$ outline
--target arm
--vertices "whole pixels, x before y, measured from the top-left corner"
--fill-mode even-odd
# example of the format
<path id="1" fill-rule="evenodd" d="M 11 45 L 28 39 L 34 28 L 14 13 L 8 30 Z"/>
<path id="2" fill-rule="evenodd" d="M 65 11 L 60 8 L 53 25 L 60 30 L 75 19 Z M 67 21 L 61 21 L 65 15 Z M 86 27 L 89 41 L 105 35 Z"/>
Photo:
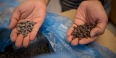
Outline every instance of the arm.
<path id="1" fill-rule="evenodd" d="M 68 35 L 67 41 L 71 43 L 71 44 L 75 46 L 75 45 L 82 44 L 87 44 L 96 40 L 99 36 L 99 35 L 103 34 L 106 26 L 107 22 L 108 19 L 105 11 L 100 1 L 94 0 L 89 1 L 85 0 L 87 1 L 83 1 L 79 6 L 77 10 L 76 15 L 74 21 L 75 25 L 74 23 L 71 28 L 70 27 L 67 33 L 67 37 Z M 86 22 L 92 24 L 96 24 L 95 28 L 93 28 L 90 32 L 90 37 L 84 38 L 83 37 L 80 41 L 79 38 L 75 38 L 73 41 L 72 37 L 73 37 L 71 34 L 73 30 L 73 27 L 76 26 L 85 24 Z"/>
<path id="2" fill-rule="evenodd" d="M 43 23 L 46 15 L 46 7 L 49 1 L 50 0 L 24 0 L 20 1 L 22 2 L 20 5 L 15 8 L 12 15 L 10 19 L 10 22 L 9 29 L 12 29 L 12 31 L 10 35 L 11 41 L 14 42 L 15 42 L 15 46 L 18 47 L 20 47 L 22 45 L 25 47 L 27 47 L 30 41 L 34 40 L 39 29 Z M 16 28 L 16 25 L 21 22 L 25 22 L 23 21 L 32 21 L 36 23 L 33 27 L 32 31 L 28 33 L 26 37 L 23 36 L 25 35 L 19 34 L 18 36 L 17 32 L 18 32 Z"/>
<path id="3" fill-rule="evenodd" d="M 45 3 L 47 6 L 50 0 L 37 0 L 44 3 Z M 21 2 L 28 1 L 26 0 L 21 0 Z"/>
<path id="4" fill-rule="evenodd" d="M 95 1 L 99 1 L 103 4 L 101 5 L 104 5 L 104 1 L 106 0 L 93 0 Z M 86 1 L 94 1 L 92 0 L 83 0 Z"/>

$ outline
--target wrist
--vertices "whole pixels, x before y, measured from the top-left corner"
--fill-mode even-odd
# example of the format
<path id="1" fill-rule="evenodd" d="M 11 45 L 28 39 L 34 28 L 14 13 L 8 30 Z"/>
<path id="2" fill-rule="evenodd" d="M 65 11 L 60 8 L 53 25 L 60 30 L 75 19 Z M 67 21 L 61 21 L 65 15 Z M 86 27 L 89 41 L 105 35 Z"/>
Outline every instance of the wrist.
<path id="1" fill-rule="evenodd" d="M 103 6 L 105 1 L 106 0 L 82 0 L 85 1 L 100 1 L 102 4 Z"/>
<path id="2" fill-rule="evenodd" d="M 44 3 L 45 3 L 46 7 L 47 6 L 50 0 L 36 0 Z"/>
<path id="3" fill-rule="evenodd" d="M 98 0 L 83 0 L 86 1 L 100 1 Z"/>
<path id="4" fill-rule="evenodd" d="M 47 6 L 50 0 L 30 0 L 31 1 L 39 1 L 43 3 Z M 21 2 L 28 1 L 30 1 L 28 0 L 21 0 Z"/>

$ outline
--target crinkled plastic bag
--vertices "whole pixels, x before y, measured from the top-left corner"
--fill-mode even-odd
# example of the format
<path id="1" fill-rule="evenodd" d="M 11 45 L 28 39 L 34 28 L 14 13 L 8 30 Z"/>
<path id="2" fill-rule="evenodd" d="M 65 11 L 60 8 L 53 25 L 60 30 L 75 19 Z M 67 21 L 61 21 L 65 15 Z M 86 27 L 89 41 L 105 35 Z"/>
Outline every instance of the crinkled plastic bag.
<path id="1" fill-rule="evenodd" d="M 19 4 L 18 0 L 0 0 L 0 52 L 3 52 L 6 47 L 7 46 L 11 44 L 13 44 L 10 39 L 10 36 L 11 30 L 8 29 L 9 21 L 10 16 L 11 16 L 13 9 Z"/>
<path id="2" fill-rule="evenodd" d="M 116 57 L 116 53 L 113 52 L 107 48 L 106 47 L 102 46 L 96 42 L 92 42 L 94 43 L 91 43 L 87 46 L 93 49 L 95 49 L 101 54 L 103 54 L 101 55 L 105 58 L 115 58 Z"/>
<path id="3" fill-rule="evenodd" d="M 2 30 L 2 28 L 8 28 L 9 23 L 9 19 L 12 13 L 14 8 L 19 4 L 18 0 L 0 0 L 0 30 Z"/>

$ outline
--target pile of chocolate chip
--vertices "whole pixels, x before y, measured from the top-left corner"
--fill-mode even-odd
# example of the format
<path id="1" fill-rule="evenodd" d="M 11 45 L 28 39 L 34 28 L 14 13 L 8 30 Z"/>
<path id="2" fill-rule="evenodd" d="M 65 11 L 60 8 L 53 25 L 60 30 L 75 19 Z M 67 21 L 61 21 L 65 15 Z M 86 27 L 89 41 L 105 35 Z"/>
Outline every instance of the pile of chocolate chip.
<path id="1" fill-rule="evenodd" d="M 33 48 L 29 49 L 26 49 L 25 52 L 21 52 L 23 51 L 19 52 L 21 51 L 15 52 L 14 49 L 12 47 L 12 46 L 7 47 L 5 51 L 1 53 L 0 54 L 0 58 L 33 58 L 38 55 L 46 54 L 50 53 L 50 50 L 48 44 L 46 44 L 42 46 L 37 46 Z"/>
<path id="2" fill-rule="evenodd" d="M 70 34 L 74 37 L 71 39 L 80 38 L 78 39 L 86 38 L 90 37 L 90 31 L 96 26 L 92 24 L 85 23 L 84 25 L 78 25 L 78 27 L 73 27 L 74 29 L 72 33 Z"/>
<path id="3" fill-rule="evenodd" d="M 31 21 L 24 21 L 26 22 L 21 22 L 17 24 L 16 29 L 17 29 L 17 33 L 18 35 L 21 34 L 25 37 L 29 34 L 28 33 L 32 31 L 33 27 L 35 24 L 35 22 Z"/>

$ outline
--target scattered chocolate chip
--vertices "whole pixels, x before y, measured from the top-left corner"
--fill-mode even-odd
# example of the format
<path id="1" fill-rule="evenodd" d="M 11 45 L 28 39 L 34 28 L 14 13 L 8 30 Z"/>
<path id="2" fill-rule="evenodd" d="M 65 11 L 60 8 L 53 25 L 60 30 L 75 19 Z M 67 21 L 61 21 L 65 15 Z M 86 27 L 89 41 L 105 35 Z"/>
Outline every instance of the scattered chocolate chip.
<path id="1" fill-rule="evenodd" d="M 13 50 L 12 46 L 6 48 L 6 50 L 4 52 L 0 53 L 0 58 L 33 58 L 35 56 L 43 54 L 47 54 L 51 52 L 50 51 L 48 44 L 45 44 L 41 46 L 36 46 L 36 47 L 29 49 L 31 48 L 25 50 L 27 51 L 24 52 L 19 52 L 21 51 L 16 52 Z"/>

